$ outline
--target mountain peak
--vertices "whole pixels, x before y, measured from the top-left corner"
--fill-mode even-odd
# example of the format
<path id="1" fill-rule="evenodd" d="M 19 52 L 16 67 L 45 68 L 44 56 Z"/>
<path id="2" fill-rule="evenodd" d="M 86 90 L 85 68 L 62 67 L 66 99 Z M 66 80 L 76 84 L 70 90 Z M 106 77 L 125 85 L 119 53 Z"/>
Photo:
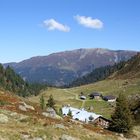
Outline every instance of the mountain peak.
<path id="1" fill-rule="evenodd" d="M 92 71 L 93 69 L 108 65 L 112 65 L 121 61 L 126 60 L 127 60 L 136 54 L 138 52 L 130 51 L 116 51 L 107 49 L 99 48 L 92 48 L 84 49 L 86 48 L 83 48 L 75 50 L 60 52 L 51 54 L 46 56 L 39 56 L 30 58 L 19 63 L 17 63 L 11 66 L 19 73 L 19 74 L 29 81 L 36 82 L 45 82 L 47 81 L 48 83 L 60 85 L 68 83 L 72 81 L 76 78 L 80 76 L 82 76 Z"/>

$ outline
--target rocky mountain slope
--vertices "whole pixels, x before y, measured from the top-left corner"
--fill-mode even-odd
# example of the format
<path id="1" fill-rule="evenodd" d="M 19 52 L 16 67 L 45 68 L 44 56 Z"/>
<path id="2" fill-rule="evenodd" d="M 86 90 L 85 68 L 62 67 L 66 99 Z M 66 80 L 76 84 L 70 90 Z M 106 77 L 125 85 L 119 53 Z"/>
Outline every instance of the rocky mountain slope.
<path id="1" fill-rule="evenodd" d="M 18 73 L 27 80 L 33 82 L 47 82 L 58 86 L 69 83 L 75 79 L 80 76 L 82 76 L 92 71 L 93 69 L 101 67 L 101 66 L 112 65 L 121 61 L 126 60 L 127 60 L 136 54 L 136 52 L 132 51 L 115 51 L 106 49 L 96 48 L 94 49 L 81 49 L 56 53 L 51 54 L 47 56 L 40 56 L 31 58 L 18 63 L 12 63 L 6 64 L 4 65 L 9 65 L 13 67 L 17 73 Z"/>

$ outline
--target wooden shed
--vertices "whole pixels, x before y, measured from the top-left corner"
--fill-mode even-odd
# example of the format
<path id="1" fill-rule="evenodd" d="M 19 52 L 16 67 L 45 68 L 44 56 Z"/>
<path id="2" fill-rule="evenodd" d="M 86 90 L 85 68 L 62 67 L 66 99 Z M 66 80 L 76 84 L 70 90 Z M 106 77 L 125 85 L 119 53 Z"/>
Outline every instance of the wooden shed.
<path id="1" fill-rule="evenodd" d="M 111 120 L 105 118 L 101 116 L 100 116 L 95 120 L 94 120 L 93 124 L 94 122 L 94 124 L 102 127 L 103 128 L 108 128 L 110 123 L 111 123 Z"/>
<path id="2" fill-rule="evenodd" d="M 97 92 L 94 92 L 89 95 L 90 99 L 100 99 L 101 95 L 101 94 Z"/>

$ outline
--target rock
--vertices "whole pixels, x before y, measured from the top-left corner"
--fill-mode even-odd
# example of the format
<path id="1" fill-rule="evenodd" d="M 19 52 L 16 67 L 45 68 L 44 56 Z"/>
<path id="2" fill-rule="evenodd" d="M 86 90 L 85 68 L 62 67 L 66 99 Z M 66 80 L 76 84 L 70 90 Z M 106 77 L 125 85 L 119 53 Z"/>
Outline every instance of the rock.
<path id="1" fill-rule="evenodd" d="M 124 135 L 122 134 L 119 135 L 122 137 L 124 137 Z"/>
<path id="2" fill-rule="evenodd" d="M 46 117 L 49 117 L 50 116 L 49 113 L 45 112 L 42 112 L 42 115 Z"/>
<path id="3" fill-rule="evenodd" d="M 24 107 L 23 111 L 26 109 L 27 112 L 27 109 L 34 110 L 35 110 L 33 106 L 29 105 L 28 105 L 24 102 L 20 102 L 20 105 L 18 106 L 22 106 L 22 109 Z"/>
<path id="4" fill-rule="evenodd" d="M 63 134 L 61 138 L 59 139 L 62 140 L 80 140 L 74 137 L 68 136 L 70 135 Z"/>
<path id="5" fill-rule="evenodd" d="M 51 110 L 48 111 L 47 109 L 47 111 L 42 113 L 43 116 L 48 117 L 56 118 L 57 116 L 55 111 L 53 110 L 49 111 Z"/>
<path id="6" fill-rule="evenodd" d="M 14 120 L 22 122 L 26 122 L 28 120 L 29 116 L 17 113 L 18 112 L 10 112 L 9 114 L 10 118 L 14 119 Z"/>
<path id="7" fill-rule="evenodd" d="M 0 123 L 7 123 L 8 121 L 8 117 L 6 115 L 2 114 L 0 114 Z"/>
<path id="8" fill-rule="evenodd" d="M 47 138 L 47 136 L 45 134 L 42 138 L 44 139 L 42 140 L 46 140 Z"/>
<path id="9" fill-rule="evenodd" d="M 27 105 L 24 101 L 23 104 L 24 105 L 26 109 L 35 110 L 33 106 L 29 105 Z"/>
<path id="10" fill-rule="evenodd" d="M 62 124 L 55 124 L 54 126 L 55 128 L 64 129 L 64 131 L 66 127 Z"/>
<path id="11" fill-rule="evenodd" d="M 19 115 L 18 117 L 18 121 L 23 122 L 28 122 L 28 119 L 29 117 L 25 115 Z"/>
<path id="12" fill-rule="evenodd" d="M 9 115 L 12 117 L 14 117 L 18 115 L 18 113 L 14 112 L 13 112 Z"/>
<path id="13" fill-rule="evenodd" d="M 26 113 L 27 110 L 25 106 L 21 105 L 19 105 L 19 109 L 22 111 L 25 111 Z"/>
<path id="14" fill-rule="evenodd" d="M 28 140 L 30 137 L 30 135 L 24 135 L 26 134 L 22 135 L 21 139 L 22 138 L 24 140 Z"/>
<path id="15" fill-rule="evenodd" d="M 51 117 L 55 118 L 56 116 L 56 112 L 53 108 L 49 107 L 48 109 L 47 107 L 47 113 L 49 113 L 50 117 Z"/>

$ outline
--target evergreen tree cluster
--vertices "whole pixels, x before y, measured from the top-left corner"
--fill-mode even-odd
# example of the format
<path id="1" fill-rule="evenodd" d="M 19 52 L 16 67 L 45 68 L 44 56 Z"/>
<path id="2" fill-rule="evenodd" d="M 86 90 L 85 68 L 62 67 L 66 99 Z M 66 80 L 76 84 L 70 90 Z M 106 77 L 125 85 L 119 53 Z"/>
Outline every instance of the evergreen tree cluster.
<path id="1" fill-rule="evenodd" d="M 129 105 L 132 113 L 134 117 L 135 123 L 136 124 L 140 124 L 140 95 L 136 95 L 138 94 L 134 95 L 129 99 Z"/>
<path id="2" fill-rule="evenodd" d="M 112 123 L 110 125 L 110 129 L 117 132 L 122 133 L 129 133 L 133 126 L 132 115 L 129 105 L 127 98 L 124 96 L 126 95 L 120 94 L 116 101 L 116 107 L 114 112 L 111 117 L 112 121 Z"/>
<path id="3" fill-rule="evenodd" d="M 86 75 L 75 80 L 70 84 L 69 83 L 68 87 L 73 87 L 82 85 L 87 84 L 93 83 L 107 78 L 109 76 L 115 72 L 121 69 L 125 64 L 125 62 L 121 62 L 117 64 L 115 64 L 112 66 L 110 66 L 110 65 L 94 69 L 92 72 Z"/>
<path id="4" fill-rule="evenodd" d="M 29 84 L 29 83 L 24 81 L 19 75 L 15 73 L 13 69 L 8 66 L 5 69 L 2 65 L 1 63 L 0 65 L 0 88 L 10 91 L 24 97 L 26 96 L 33 95 L 37 95 L 40 91 L 42 89 L 46 87 L 46 85 L 36 84 Z"/>
<path id="5" fill-rule="evenodd" d="M 48 101 L 47 99 L 47 104 L 43 95 L 41 95 L 40 100 L 40 106 L 42 110 L 45 110 L 47 106 L 48 107 L 53 108 L 55 111 L 55 103 L 54 99 L 52 95 L 50 95 Z"/>

